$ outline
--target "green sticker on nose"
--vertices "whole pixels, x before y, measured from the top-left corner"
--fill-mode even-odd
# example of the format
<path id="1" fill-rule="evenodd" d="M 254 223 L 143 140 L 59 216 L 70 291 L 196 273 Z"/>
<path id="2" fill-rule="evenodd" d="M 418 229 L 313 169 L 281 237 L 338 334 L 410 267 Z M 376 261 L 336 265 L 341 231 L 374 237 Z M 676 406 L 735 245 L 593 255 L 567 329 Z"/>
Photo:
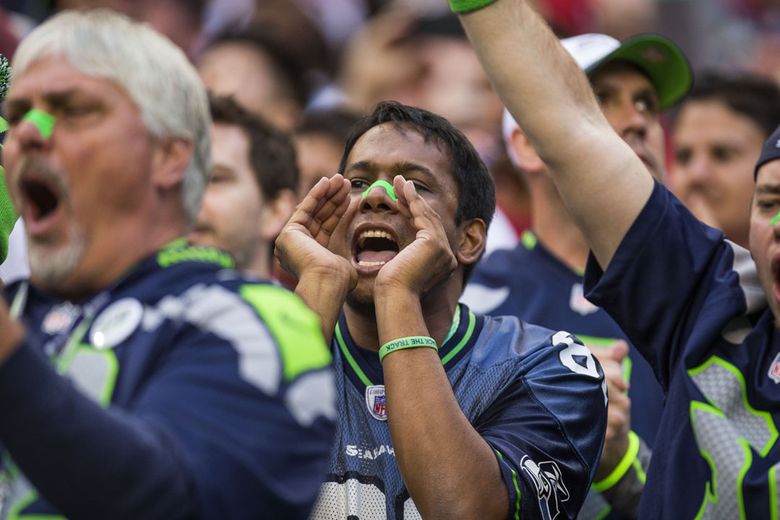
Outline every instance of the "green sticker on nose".
<path id="1" fill-rule="evenodd" d="M 23 118 L 24 121 L 29 122 L 37 128 L 41 136 L 46 140 L 50 139 L 53 133 L 56 120 L 54 116 L 40 109 L 31 109 Z"/>
<path id="2" fill-rule="evenodd" d="M 780 222 L 780 212 L 778 212 L 778 214 L 771 220 L 770 224 L 773 226 Z"/>
<path id="3" fill-rule="evenodd" d="M 363 198 L 367 197 L 370 192 L 376 187 L 379 187 L 384 189 L 389 197 L 395 202 L 398 200 L 394 192 L 393 186 L 388 182 L 384 180 L 377 180 L 372 184 L 363 192 L 362 197 Z"/>

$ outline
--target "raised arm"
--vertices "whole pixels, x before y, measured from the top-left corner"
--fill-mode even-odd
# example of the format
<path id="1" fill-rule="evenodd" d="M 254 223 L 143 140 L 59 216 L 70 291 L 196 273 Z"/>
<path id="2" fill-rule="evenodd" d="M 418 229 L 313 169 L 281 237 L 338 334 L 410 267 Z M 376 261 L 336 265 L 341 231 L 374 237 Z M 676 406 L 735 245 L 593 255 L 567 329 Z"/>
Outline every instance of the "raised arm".
<path id="1" fill-rule="evenodd" d="M 498 93 L 549 168 L 565 204 L 585 234 L 596 258 L 602 267 L 606 267 L 622 239 L 649 197 L 653 186 L 652 178 L 640 160 L 613 130 L 603 116 L 586 77 L 562 46 L 545 22 L 524 0 L 498 0 L 482 8 L 460 16 L 462 23 Z"/>

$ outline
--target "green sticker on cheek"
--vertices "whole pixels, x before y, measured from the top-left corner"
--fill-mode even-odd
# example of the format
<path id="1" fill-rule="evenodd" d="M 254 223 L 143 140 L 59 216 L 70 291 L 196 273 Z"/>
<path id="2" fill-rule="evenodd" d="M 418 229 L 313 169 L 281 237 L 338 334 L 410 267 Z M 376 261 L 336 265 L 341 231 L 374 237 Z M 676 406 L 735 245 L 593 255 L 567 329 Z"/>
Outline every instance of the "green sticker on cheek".
<path id="1" fill-rule="evenodd" d="M 375 187 L 379 187 L 384 189 L 389 197 L 395 202 L 398 200 L 394 192 L 393 186 L 388 182 L 384 180 L 378 180 L 372 184 L 363 192 L 362 197 L 363 198 L 367 197 L 368 195 Z"/>
<path id="2" fill-rule="evenodd" d="M 32 109 L 23 117 L 23 121 L 29 122 L 37 128 L 41 136 L 46 140 L 50 139 L 53 133 L 56 120 L 54 116 L 40 109 Z"/>
<path id="3" fill-rule="evenodd" d="M 778 214 L 771 220 L 770 224 L 773 226 L 780 222 L 780 212 L 778 212 Z"/>

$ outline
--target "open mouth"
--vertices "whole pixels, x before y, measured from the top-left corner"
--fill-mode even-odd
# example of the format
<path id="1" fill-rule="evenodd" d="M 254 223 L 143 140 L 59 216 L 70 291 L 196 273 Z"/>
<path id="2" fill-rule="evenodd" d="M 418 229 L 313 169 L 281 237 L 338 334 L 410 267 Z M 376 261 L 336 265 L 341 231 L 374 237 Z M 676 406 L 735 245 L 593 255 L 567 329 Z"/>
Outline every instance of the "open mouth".
<path id="1" fill-rule="evenodd" d="M 381 267 L 397 255 L 399 251 L 399 247 L 395 238 L 387 231 L 375 229 L 368 229 L 361 232 L 358 236 L 354 250 L 354 257 L 355 263 L 359 266 L 368 268 L 375 267 Z"/>
<path id="2" fill-rule="evenodd" d="M 25 217 L 26 223 L 31 223 L 42 222 L 54 214 L 60 205 L 60 198 L 58 190 L 54 187 L 52 183 L 40 178 L 26 178 L 20 181 L 19 186 L 25 202 Z"/>

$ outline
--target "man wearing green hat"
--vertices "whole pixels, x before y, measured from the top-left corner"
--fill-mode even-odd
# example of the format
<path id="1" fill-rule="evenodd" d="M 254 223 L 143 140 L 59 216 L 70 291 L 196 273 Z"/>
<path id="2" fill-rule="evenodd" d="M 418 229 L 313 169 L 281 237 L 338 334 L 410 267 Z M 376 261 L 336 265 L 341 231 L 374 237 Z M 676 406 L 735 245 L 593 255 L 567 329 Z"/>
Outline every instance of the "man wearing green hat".
<path id="1" fill-rule="evenodd" d="M 667 396 L 638 517 L 649 519 L 778 519 L 780 459 L 780 234 L 780 161 L 780 130 L 768 139 L 757 167 L 751 215 L 748 251 L 727 240 L 721 232 L 698 221 L 682 203 L 648 174 L 646 167 L 613 131 L 603 116 L 587 80 L 528 1 L 513 0 L 464 4 L 452 2 L 499 94 L 548 165 L 562 199 L 592 248 L 584 279 L 587 298 L 606 309 L 650 363 Z"/>
<path id="2" fill-rule="evenodd" d="M 604 311 L 587 301 L 583 295 L 583 278 L 588 252 L 587 242 L 565 207 L 553 181 L 551 166 L 542 161 L 527 137 L 509 113 L 505 112 L 503 131 L 509 157 L 526 180 L 531 196 L 532 228 L 523 234 L 521 242 L 514 249 L 497 251 L 481 262 L 465 291 L 462 300 L 477 312 L 496 315 L 513 315 L 529 322 L 572 331 L 592 349 L 601 362 L 610 390 L 609 417 L 604 449 L 594 484 L 579 515 L 580 519 L 635 517 L 644 486 L 644 479 L 663 406 L 663 395 L 650 366 L 633 347 L 629 347 L 626 335 Z M 663 182 L 665 175 L 664 135 L 659 120 L 660 112 L 683 97 L 691 85 L 691 70 L 681 51 L 670 40 L 654 35 L 635 36 L 622 42 L 604 34 L 584 34 L 562 40 L 562 45 L 588 76 L 603 113 L 614 130 L 631 148 L 654 177 Z"/>

